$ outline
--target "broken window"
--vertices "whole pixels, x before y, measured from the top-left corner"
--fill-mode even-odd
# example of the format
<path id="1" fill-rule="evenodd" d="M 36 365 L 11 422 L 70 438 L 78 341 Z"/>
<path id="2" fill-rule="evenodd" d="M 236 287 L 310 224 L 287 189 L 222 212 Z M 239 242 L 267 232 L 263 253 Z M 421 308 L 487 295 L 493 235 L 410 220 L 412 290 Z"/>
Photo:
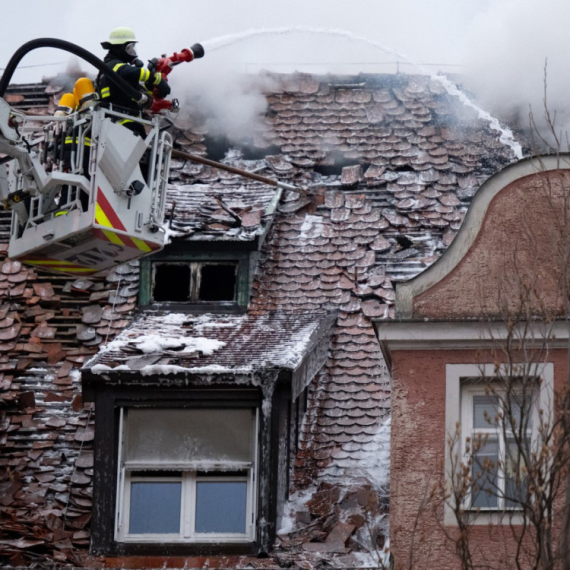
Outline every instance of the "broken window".
<path id="1" fill-rule="evenodd" d="M 198 296 L 200 300 L 209 301 L 233 301 L 235 298 L 236 272 L 236 264 L 201 264 L 199 279 L 199 292 Z"/>
<path id="2" fill-rule="evenodd" d="M 154 265 L 154 281 L 153 296 L 155 301 L 159 302 L 163 301 L 182 302 L 187 302 L 190 298 L 190 279 L 191 277 L 190 266 L 186 264 L 174 264 L 163 263 Z"/>
<path id="3" fill-rule="evenodd" d="M 152 267 L 152 301 L 157 302 L 172 302 L 189 303 L 212 302 L 235 302 L 237 298 L 237 286 L 238 262 L 225 261 L 221 262 L 153 262 Z"/>
<path id="4" fill-rule="evenodd" d="M 121 467 L 119 476 L 116 529 L 116 539 L 120 542 L 170 541 L 175 542 L 249 542 L 254 539 L 255 527 L 254 515 L 257 417 L 255 409 L 173 409 L 123 408 L 119 463 Z"/>

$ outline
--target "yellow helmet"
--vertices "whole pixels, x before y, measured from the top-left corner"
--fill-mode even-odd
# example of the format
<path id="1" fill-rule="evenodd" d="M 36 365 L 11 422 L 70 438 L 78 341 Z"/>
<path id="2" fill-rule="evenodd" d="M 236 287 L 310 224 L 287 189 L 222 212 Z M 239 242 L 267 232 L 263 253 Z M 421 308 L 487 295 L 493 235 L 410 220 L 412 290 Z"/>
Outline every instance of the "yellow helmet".
<path id="1" fill-rule="evenodd" d="M 76 108 L 78 103 L 76 97 L 71 93 L 64 93 L 61 98 L 54 114 L 56 116 L 70 115 Z"/>
<path id="2" fill-rule="evenodd" d="M 92 106 L 96 103 L 97 98 L 95 90 L 93 83 L 89 78 L 85 77 L 81 77 L 76 81 L 73 92 L 76 98 L 81 109 L 87 106 Z"/>
<path id="3" fill-rule="evenodd" d="M 121 45 L 127 43 L 133 42 L 137 42 L 134 32 L 131 28 L 127 27 L 118 27 L 113 29 L 110 33 L 108 41 L 102 42 L 102 46 L 106 49 L 108 49 L 108 46 L 115 45 Z"/>

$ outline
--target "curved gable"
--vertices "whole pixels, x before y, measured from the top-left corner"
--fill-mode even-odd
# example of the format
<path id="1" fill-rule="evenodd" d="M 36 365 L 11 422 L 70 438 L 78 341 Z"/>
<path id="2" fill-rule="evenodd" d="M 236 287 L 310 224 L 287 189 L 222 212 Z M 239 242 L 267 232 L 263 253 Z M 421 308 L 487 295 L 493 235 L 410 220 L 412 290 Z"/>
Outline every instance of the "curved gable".
<path id="1" fill-rule="evenodd" d="M 500 316 L 524 306 L 539 314 L 560 310 L 562 302 L 562 276 L 570 255 L 570 155 L 529 158 L 509 166 L 486 181 L 478 191 L 462 226 L 451 246 L 437 262 L 416 278 L 397 286 L 397 312 L 401 319 L 467 319 Z"/>

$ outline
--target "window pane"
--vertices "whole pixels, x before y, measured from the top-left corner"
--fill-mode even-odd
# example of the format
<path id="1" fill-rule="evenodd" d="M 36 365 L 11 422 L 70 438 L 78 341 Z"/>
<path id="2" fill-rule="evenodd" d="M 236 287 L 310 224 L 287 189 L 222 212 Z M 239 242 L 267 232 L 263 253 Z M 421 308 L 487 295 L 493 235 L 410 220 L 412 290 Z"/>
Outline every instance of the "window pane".
<path id="1" fill-rule="evenodd" d="M 499 400 L 497 396 L 491 396 L 475 395 L 473 398 L 473 416 L 474 428 L 490 428 L 497 425 L 498 406 Z"/>
<path id="2" fill-rule="evenodd" d="M 497 490 L 498 476 L 498 441 L 490 438 L 486 440 L 481 440 L 479 448 L 477 450 L 477 440 L 474 444 L 472 471 L 473 482 L 471 502 L 473 508 L 496 508 L 498 503 Z"/>
<path id="3" fill-rule="evenodd" d="M 215 461 L 252 461 L 253 412 L 249 409 L 194 409 L 190 410 L 178 409 L 132 409 L 128 411 L 127 428 L 127 460 L 152 464 L 160 462 Z"/>
<path id="4" fill-rule="evenodd" d="M 527 389 L 524 393 L 510 395 L 510 403 L 512 419 L 515 419 L 515 429 L 520 428 L 520 422 L 523 421 L 523 428 L 526 430 L 532 429 L 532 413 L 533 395 L 531 391 Z M 506 423 L 510 429 L 511 428 L 510 421 Z M 525 413 L 524 414 L 521 419 L 521 413 Z M 507 416 L 506 420 L 511 420 Z"/>
<path id="5" fill-rule="evenodd" d="M 522 443 L 522 449 L 516 444 L 514 440 L 509 440 L 507 448 L 507 456 L 505 462 L 505 505 L 509 508 L 520 508 L 522 503 L 525 501 L 527 493 L 527 479 L 525 473 L 524 466 L 523 453 L 529 453 L 530 441 L 526 438 Z"/>
<path id="6" fill-rule="evenodd" d="M 154 301 L 159 302 L 163 301 L 180 302 L 188 301 L 190 296 L 190 279 L 191 275 L 189 265 L 173 264 L 154 264 L 154 280 L 153 297 Z"/>
<path id="7" fill-rule="evenodd" d="M 238 265 L 234 264 L 213 264 L 201 266 L 200 279 L 199 299 L 205 301 L 231 301 L 235 300 L 236 271 Z"/>
<path id="8" fill-rule="evenodd" d="M 132 482 L 130 489 L 130 501 L 129 534 L 180 534 L 181 482 Z"/>
<path id="9" fill-rule="evenodd" d="M 246 530 L 247 483 L 226 481 L 216 482 L 196 482 L 196 510 L 195 533 L 237 533 L 244 534 Z"/>

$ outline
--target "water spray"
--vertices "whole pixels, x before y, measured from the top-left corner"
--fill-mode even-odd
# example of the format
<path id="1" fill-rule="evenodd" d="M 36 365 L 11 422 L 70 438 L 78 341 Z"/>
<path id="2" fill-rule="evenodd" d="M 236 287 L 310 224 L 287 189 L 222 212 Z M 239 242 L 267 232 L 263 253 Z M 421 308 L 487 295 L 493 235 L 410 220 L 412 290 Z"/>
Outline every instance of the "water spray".
<path id="1" fill-rule="evenodd" d="M 446 77 L 428 70 L 408 57 L 373 40 L 343 30 L 333 29 L 316 28 L 304 26 L 285 28 L 271 28 L 260 30 L 250 30 L 234 34 L 222 36 L 208 40 L 203 44 L 209 52 L 215 51 L 243 41 L 266 35 L 279 35 L 283 36 L 301 33 L 316 34 L 340 37 L 353 42 L 364 43 L 374 48 L 401 59 L 417 68 L 431 79 L 440 83 L 449 95 L 458 97 L 463 104 L 475 110 L 479 118 L 488 122 L 491 129 L 500 132 L 499 141 L 509 147 L 517 159 L 522 159 L 523 154 L 521 145 L 515 140 L 513 132 L 508 128 L 502 126 L 498 120 L 472 102 L 464 93 L 459 90 L 455 84 Z"/>

